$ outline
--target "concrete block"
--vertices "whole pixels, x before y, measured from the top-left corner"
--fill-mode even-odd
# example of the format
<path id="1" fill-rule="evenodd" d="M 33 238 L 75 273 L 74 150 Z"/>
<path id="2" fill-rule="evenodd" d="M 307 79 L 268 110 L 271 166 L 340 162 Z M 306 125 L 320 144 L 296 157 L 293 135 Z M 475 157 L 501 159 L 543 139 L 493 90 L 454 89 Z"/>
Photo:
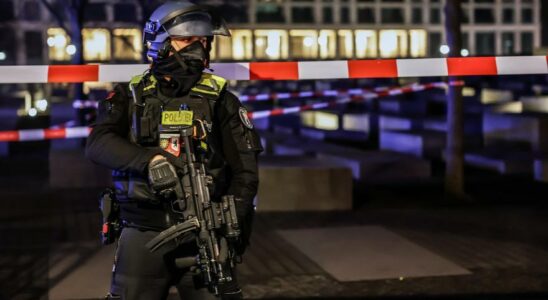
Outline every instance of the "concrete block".
<path id="1" fill-rule="evenodd" d="M 347 113 L 342 115 L 342 130 L 361 132 L 368 133 L 370 132 L 370 122 L 371 122 L 369 114 L 353 114 Z"/>
<path id="2" fill-rule="evenodd" d="M 469 139 L 467 136 L 467 141 L 470 142 L 470 138 L 477 138 L 481 136 L 482 130 L 482 114 L 469 114 L 465 115 L 464 126 L 464 133 L 470 137 Z M 447 132 L 447 123 L 444 117 L 439 118 L 425 118 L 422 125 L 422 129 L 430 131 Z"/>
<path id="3" fill-rule="evenodd" d="M 260 130 L 268 130 L 270 125 L 270 118 L 259 118 L 261 119 L 256 119 L 252 121 L 252 122 L 255 127 L 256 128 Z"/>
<path id="4" fill-rule="evenodd" d="M 262 212 L 267 211 L 313 211 L 348 210 L 352 208 L 352 173 L 348 168 L 339 163 L 303 157 L 262 157 L 260 161 L 259 174 L 260 182 L 257 200 L 257 210 Z"/>
<path id="5" fill-rule="evenodd" d="M 527 112 L 548 113 L 548 96 L 534 96 L 530 97 L 521 97 L 520 100 L 523 106 L 523 112 Z"/>
<path id="6" fill-rule="evenodd" d="M 536 180 L 539 181 L 548 183 L 548 159 L 536 159 L 534 163 L 534 175 Z"/>
<path id="7" fill-rule="evenodd" d="M 445 134 L 440 132 L 430 131 L 392 131 L 382 130 L 379 135 L 380 143 L 380 149 L 413 155 L 419 157 L 439 157 L 445 145 Z"/>
<path id="8" fill-rule="evenodd" d="M 511 91 L 504 90 L 486 89 L 482 89 L 480 99 L 481 103 L 486 104 L 492 104 L 512 101 L 513 99 L 513 95 Z"/>
<path id="9" fill-rule="evenodd" d="M 279 156 L 293 156 L 306 155 L 306 150 L 297 146 L 291 145 L 278 144 L 274 144 L 272 147 L 272 154 Z"/>
<path id="10" fill-rule="evenodd" d="M 530 145 L 531 149 L 536 152 L 541 153 L 548 152 L 548 115 L 538 114 L 516 114 L 510 113 L 502 114 L 498 113 L 486 112 L 483 117 L 483 138 L 486 146 L 494 145 L 500 142 L 524 142 Z"/>
<path id="11" fill-rule="evenodd" d="M 427 107 L 426 101 L 420 101 L 412 100 L 401 97 L 397 98 L 389 98 L 383 99 L 379 101 L 379 110 L 381 113 L 402 114 L 421 115 L 426 113 Z"/>
<path id="12" fill-rule="evenodd" d="M 488 106 L 484 107 L 484 112 L 497 113 L 513 113 L 518 114 L 523 112 L 523 104 L 522 102 L 514 101 L 515 102 L 510 102 Z"/>
<path id="13" fill-rule="evenodd" d="M 340 119 L 339 121 L 339 116 L 338 112 L 330 111 L 306 111 L 301 113 L 301 125 L 304 126 L 324 130 L 335 130 L 339 129 Z"/>
<path id="14" fill-rule="evenodd" d="M 299 130 L 301 136 L 307 138 L 317 140 L 324 140 L 326 137 L 326 131 L 321 130 L 313 128 L 308 128 L 304 127 Z"/>
<path id="15" fill-rule="evenodd" d="M 339 153 L 318 153 L 317 157 L 320 159 L 339 162 L 352 170 L 353 178 L 358 181 L 370 184 L 395 182 L 400 181 L 411 181 L 423 178 L 429 178 L 431 174 L 431 166 L 429 161 L 411 156 L 389 151 L 360 151 L 360 153 L 354 152 L 347 153 L 343 152 Z"/>
<path id="16" fill-rule="evenodd" d="M 477 153 L 473 153 L 465 154 L 464 160 L 467 165 L 473 166 L 498 172 L 498 173 L 506 175 L 525 174 L 532 174 L 533 159 L 516 159 L 512 157 L 512 153 L 508 152 L 509 155 L 506 157 L 501 157 L 491 156 L 487 154 Z"/>
<path id="17" fill-rule="evenodd" d="M 295 131 L 294 128 L 281 125 L 275 125 L 273 128 L 273 130 L 275 133 L 289 135 L 293 135 Z"/>
<path id="18" fill-rule="evenodd" d="M 420 125 L 420 120 L 414 118 L 402 116 L 379 115 L 379 130 L 409 130 L 418 129 Z"/>

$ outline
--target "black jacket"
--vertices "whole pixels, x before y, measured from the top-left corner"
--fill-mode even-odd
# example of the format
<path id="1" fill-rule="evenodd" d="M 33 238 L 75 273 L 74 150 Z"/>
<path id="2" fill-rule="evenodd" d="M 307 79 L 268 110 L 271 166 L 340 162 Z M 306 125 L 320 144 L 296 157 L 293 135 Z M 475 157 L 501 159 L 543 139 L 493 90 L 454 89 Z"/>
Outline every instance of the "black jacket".
<path id="1" fill-rule="evenodd" d="M 258 188 L 257 154 L 263 150 L 256 130 L 245 126 L 240 116 L 239 111 L 242 105 L 235 95 L 223 89 L 215 104 L 213 111 L 212 147 L 214 154 L 208 161 L 207 170 L 214 177 L 215 191 L 211 197 L 219 197 L 223 195 L 234 195 L 243 199 L 246 206 L 251 207 Z M 127 85 L 118 85 L 100 105 L 98 115 L 98 120 L 87 140 L 86 149 L 86 156 L 94 162 L 109 168 L 119 173 L 131 173 L 146 179 L 148 164 L 152 157 L 158 154 L 166 156 L 169 160 L 174 161 L 174 157 L 158 147 L 144 147 L 130 141 L 130 115 L 129 111 L 131 100 Z M 169 226 L 166 221 L 165 210 L 162 206 L 126 198 L 126 203 L 122 203 L 122 218 L 142 226 L 163 229 Z M 157 85 L 163 95 L 167 95 L 171 92 L 168 85 Z M 150 187 L 141 187 L 146 192 L 150 193 Z"/>

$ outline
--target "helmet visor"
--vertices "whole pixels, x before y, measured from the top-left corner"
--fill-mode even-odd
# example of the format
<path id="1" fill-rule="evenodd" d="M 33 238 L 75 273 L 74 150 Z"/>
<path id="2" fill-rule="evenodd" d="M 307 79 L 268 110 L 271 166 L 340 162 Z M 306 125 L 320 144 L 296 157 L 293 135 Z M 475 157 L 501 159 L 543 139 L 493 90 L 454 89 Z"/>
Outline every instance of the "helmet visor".
<path id="1" fill-rule="evenodd" d="M 175 37 L 202 36 L 206 36 L 221 35 L 230 36 L 230 33 L 224 21 L 220 18 L 212 17 L 209 13 L 201 11 L 195 11 L 178 16 L 166 22 L 162 27 L 170 36 Z"/>

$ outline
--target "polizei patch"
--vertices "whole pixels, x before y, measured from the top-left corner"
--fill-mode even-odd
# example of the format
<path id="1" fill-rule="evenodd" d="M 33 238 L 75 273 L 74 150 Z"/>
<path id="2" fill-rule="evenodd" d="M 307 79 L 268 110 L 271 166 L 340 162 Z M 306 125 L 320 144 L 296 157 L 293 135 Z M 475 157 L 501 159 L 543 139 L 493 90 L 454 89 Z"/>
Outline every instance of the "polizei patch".
<path id="1" fill-rule="evenodd" d="M 162 120 L 161 124 L 164 125 L 182 125 L 191 126 L 193 121 L 193 112 L 191 111 L 163 111 L 162 114 Z"/>
<path id="2" fill-rule="evenodd" d="M 247 111 L 244 107 L 240 107 L 239 110 L 239 115 L 242 122 L 248 129 L 253 129 L 254 126 L 253 125 L 250 120 L 248 116 L 248 112 Z"/>

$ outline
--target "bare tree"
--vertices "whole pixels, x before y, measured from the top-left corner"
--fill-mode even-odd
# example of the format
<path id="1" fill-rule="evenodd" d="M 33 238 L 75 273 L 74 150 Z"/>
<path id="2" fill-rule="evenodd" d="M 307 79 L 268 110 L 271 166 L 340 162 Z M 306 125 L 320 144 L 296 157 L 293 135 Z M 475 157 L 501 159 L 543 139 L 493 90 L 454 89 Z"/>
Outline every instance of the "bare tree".
<path id="1" fill-rule="evenodd" d="M 449 77 L 449 86 L 447 94 L 447 135 L 446 158 L 445 188 L 446 196 L 451 199 L 456 199 L 460 200 L 465 198 L 464 187 L 464 111 L 462 97 L 462 85 L 458 84 L 461 78 L 455 77 Z M 445 7 L 445 27 L 447 40 L 450 50 L 449 57 L 458 57 L 462 48 L 461 21 L 461 0 L 447 0 Z"/>

